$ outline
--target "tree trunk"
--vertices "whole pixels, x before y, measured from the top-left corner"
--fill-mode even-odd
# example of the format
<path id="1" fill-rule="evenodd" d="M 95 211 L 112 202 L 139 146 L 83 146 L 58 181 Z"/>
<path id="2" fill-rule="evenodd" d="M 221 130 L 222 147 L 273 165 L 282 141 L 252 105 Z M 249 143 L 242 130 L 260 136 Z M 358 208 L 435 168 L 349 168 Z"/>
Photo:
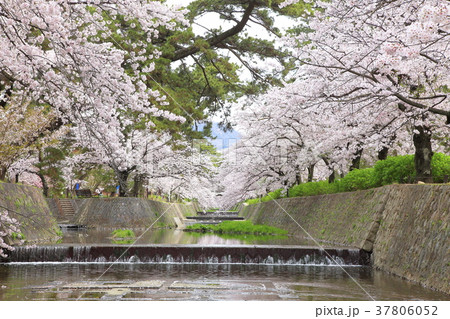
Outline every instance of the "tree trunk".
<path id="1" fill-rule="evenodd" d="M 308 166 L 307 171 L 308 169 L 308 182 L 312 182 L 313 180 L 314 170 L 315 164 L 311 164 L 313 165 Z"/>
<path id="2" fill-rule="evenodd" d="M 334 169 L 331 166 L 329 161 L 326 157 L 322 157 L 322 159 L 327 167 L 333 172 L 329 175 L 328 180 L 329 183 L 333 183 L 334 182 L 336 177 L 336 173 Z"/>
<path id="3" fill-rule="evenodd" d="M 328 179 L 328 181 L 330 184 L 335 182 L 336 176 L 336 174 L 334 170 L 329 176 Z"/>
<path id="4" fill-rule="evenodd" d="M 7 172 L 7 167 L 5 166 L 0 166 L 0 180 L 1 180 L 5 181 Z"/>
<path id="5" fill-rule="evenodd" d="M 118 180 L 120 188 L 119 191 L 119 197 L 125 197 L 127 196 L 128 188 L 128 182 L 129 173 L 131 173 L 127 170 L 128 171 L 116 171 L 116 173 Z"/>
<path id="6" fill-rule="evenodd" d="M 385 160 L 387 157 L 389 149 L 388 147 L 384 146 L 378 153 L 378 160 Z"/>
<path id="7" fill-rule="evenodd" d="M 39 178 L 40 178 L 42 183 L 43 193 L 45 197 L 48 197 L 49 193 L 49 188 L 41 167 L 39 167 L 39 170 L 37 174 Z M 42 163 L 43 161 L 43 152 L 41 147 L 39 147 L 38 150 L 38 159 L 39 163 Z"/>
<path id="8" fill-rule="evenodd" d="M 37 174 L 40 179 L 41 179 L 43 191 L 43 195 L 46 197 L 48 197 L 49 193 L 49 189 L 48 184 L 45 178 L 45 175 L 44 175 L 40 172 Z"/>
<path id="9" fill-rule="evenodd" d="M 363 150 L 361 149 L 355 153 L 355 157 L 352 159 L 352 163 L 350 167 L 349 171 L 351 171 L 355 169 L 359 169 L 360 168 L 361 158 Z"/>
<path id="10" fill-rule="evenodd" d="M 143 175 L 141 174 L 136 174 L 134 178 L 134 182 L 132 194 L 133 197 L 139 197 L 140 192 L 143 182 Z"/>
<path id="11" fill-rule="evenodd" d="M 299 172 L 297 175 L 296 173 L 296 178 L 295 185 L 301 184 L 302 182 L 301 174 Z"/>
<path id="12" fill-rule="evenodd" d="M 433 155 L 431 143 L 431 132 L 429 128 L 421 125 L 419 126 L 415 126 L 414 131 L 413 140 L 415 148 L 415 154 L 414 161 L 417 181 L 420 181 L 429 183 L 433 182 L 431 166 L 431 160 Z"/>

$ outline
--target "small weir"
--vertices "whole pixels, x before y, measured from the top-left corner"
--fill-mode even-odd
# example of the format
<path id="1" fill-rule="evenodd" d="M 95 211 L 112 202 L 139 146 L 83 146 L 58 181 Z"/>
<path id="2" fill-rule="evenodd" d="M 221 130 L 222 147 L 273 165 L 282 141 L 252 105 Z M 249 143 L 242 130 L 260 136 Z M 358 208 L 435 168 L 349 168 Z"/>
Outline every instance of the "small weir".
<path id="1" fill-rule="evenodd" d="M 34 262 L 78 262 L 101 263 L 123 262 L 138 263 L 189 263 L 212 264 L 271 264 L 294 265 L 343 265 L 362 266 L 370 264 L 370 255 L 360 249 L 336 248 L 328 248 L 324 250 L 312 247 L 296 246 L 248 245 L 231 246 L 171 245 L 137 245 L 129 247 L 118 245 L 92 245 L 88 246 L 54 245 L 54 246 L 18 247 L 2 262 L 19 262 L 23 263 Z"/>
<path id="2" fill-rule="evenodd" d="M 217 211 L 213 212 L 207 211 L 200 211 L 196 213 L 198 214 L 196 215 L 201 216 L 233 216 L 237 217 L 239 213 L 238 211 Z"/>
<path id="3" fill-rule="evenodd" d="M 187 219 L 198 220 L 198 221 L 209 220 L 223 221 L 228 220 L 244 220 L 244 217 L 230 216 L 210 216 L 206 215 L 204 216 L 194 216 L 186 217 Z"/>
<path id="4" fill-rule="evenodd" d="M 234 211 L 219 211 L 211 212 L 199 211 L 196 216 L 190 216 L 186 217 L 185 224 L 189 225 L 194 223 L 209 224 L 217 224 L 223 221 L 244 220 L 244 217 L 238 216 L 238 212 Z"/>

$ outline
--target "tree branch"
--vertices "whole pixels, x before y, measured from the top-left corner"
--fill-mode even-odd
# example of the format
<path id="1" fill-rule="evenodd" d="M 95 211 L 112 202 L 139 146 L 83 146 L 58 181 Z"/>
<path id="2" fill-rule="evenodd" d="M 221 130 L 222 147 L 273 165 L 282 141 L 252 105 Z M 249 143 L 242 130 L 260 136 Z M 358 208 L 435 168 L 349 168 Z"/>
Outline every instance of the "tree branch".
<path id="1" fill-rule="evenodd" d="M 252 0 L 244 12 L 244 14 L 241 19 L 236 25 L 224 32 L 220 34 L 214 36 L 206 40 L 210 47 L 214 47 L 218 44 L 224 41 L 224 40 L 241 32 L 249 20 L 251 14 L 255 6 L 256 1 Z M 172 61 L 177 61 L 186 57 L 194 54 L 200 51 L 200 48 L 194 45 L 187 48 L 183 48 L 176 51 L 173 56 L 169 57 Z"/>

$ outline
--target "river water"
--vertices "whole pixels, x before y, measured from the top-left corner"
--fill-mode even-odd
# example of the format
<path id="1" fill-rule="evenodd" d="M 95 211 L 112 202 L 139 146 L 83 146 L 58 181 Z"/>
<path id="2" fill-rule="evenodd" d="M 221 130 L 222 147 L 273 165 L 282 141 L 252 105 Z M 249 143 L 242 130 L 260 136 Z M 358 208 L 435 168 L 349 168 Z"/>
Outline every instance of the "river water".
<path id="1" fill-rule="evenodd" d="M 405 300 L 450 300 L 448 295 L 430 290 L 415 284 L 365 266 L 278 265 L 216 264 L 193 264 L 167 263 L 155 264 L 123 263 L 22 263 L 0 264 L 0 300 L 311 300 Z M 143 234 L 138 244 L 213 244 L 228 245 L 253 244 L 276 245 L 312 245 L 309 241 L 292 237 L 278 238 L 264 238 L 242 237 L 236 238 L 186 233 L 174 230 L 153 230 Z M 114 243 L 109 231 L 82 230 L 65 232 L 62 244 L 109 244 Z M 137 232 L 138 237 L 143 232 Z"/>

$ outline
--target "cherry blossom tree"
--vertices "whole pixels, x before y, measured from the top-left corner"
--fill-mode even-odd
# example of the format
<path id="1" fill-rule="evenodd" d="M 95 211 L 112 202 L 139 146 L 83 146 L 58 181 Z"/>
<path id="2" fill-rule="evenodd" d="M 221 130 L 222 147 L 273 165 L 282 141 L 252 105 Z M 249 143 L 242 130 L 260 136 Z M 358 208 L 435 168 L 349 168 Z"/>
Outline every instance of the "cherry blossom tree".
<path id="1" fill-rule="evenodd" d="M 297 183 L 308 172 L 308 180 L 312 180 L 315 166 L 320 179 L 329 174 L 331 182 L 335 171 L 341 174 L 358 167 L 362 157 L 369 162 L 385 158 L 389 149 L 400 155 L 415 149 L 417 177 L 427 181 L 431 175 L 430 163 L 433 149 L 438 149 L 440 140 L 448 140 L 449 130 L 448 75 L 449 4 L 443 1 L 422 1 L 420 5 L 416 1 L 400 1 L 361 3 L 353 1 L 318 2 L 323 10 L 302 24 L 309 25 L 310 31 L 284 38 L 298 61 L 296 73 L 280 87 L 274 87 L 235 113 L 235 125 L 244 138 L 227 152 L 218 177 L 225 187 L 224 198 L 228 205 L 252 196 L 256 196 Z"/>
<path id="2" fill-rule="evenodd" d="M 164 118 L 183 122 L 183 118 L 159 108 L 167 103 L 164 96 L 146 85 L 147 76 L 154 70 L 154 62 L 160 53 L 154 48 L 146 45 L 158 37 L 160 26 L 172 31 L 178 22 L 184 23 L 183 12 L 171 10 L 159 1 L 136 0 L 130 1 L 113 0 L 103 1 L 66 1 L 22 0 L 18 1 L 3 1 L 0 5 L 0 64 L 1 68 L 0 97 L 1 107 L 8 107 L 14 99 L 20 99 L 23 105 L 31 103 L 50 107 L 54 115 L 50 125 L 54 130 L 68 122 L 74 126 L 78 145 L 97 152 L 95 158 L 108 162 L 118 174 L 119 181 L 126 183 L 125 176 L 137 165 L 136 160 L 150 150 L 148 146 L 155 141 L 155 137 L 149 134 L 148 128 L 153 127 L 152 118 Z M 121 46 L 117 38 L 130 38 L 137 28 L 142 35 L 129 46 Z M 137 121 L 141 122 L 143 129 L 135 130 L 130 126 Z M 120 25 L 122 20 L 130 21 L 125 28 Z"/>
<path id="3" fill-rule="evenodd" d="M 31 106 L 28 104 L 22 105 L 19 100 L 9 102 L 8 106 L 0 107 L 0 180 L 4 180 L 10 167 L 17 161 L 21 160 L 23 157 L 27 157 L 37 141 L 42 139 L 48 132 L 53 130 L 52 126 L 54 118 L 53 114 L 41 107 Z"/>
<path id="4" fill-rule="evenodd" d="M 176 20 L 182 20 L 182 13 L 170 10 L 158 1 L 123 1 L 119 0 L 97 1 L 87 1 L 5 0 L 0 5 L 0 63 L 1 67 L 3 104 L 7 102 L 9 96 L 17 95 L 24 99 L 52 105 L 61 118 L 76 122 L 95 114 L 109 120 L 107 124 L 118 125 L 115 121 L 110 119 L 119 110 L 131 110 L 159 115 L 159 110 L 151 105 L 150 99 L 157 100 L 161 98 L 158 92 L 150 90 L 143 84 L 142 77 L 153 69 L 153 60 L 158 52 L 139 52 L 139 48 L 146 47 L 144 41 L 136 41 L 133 47 L 139 54 L 114 47 L 114 35 L 107 26 L 109 20 L 103 19 L 104 15 L 137 20 L 149 40 L 158 35 L 157 27 L 162 26 L 173 28 Z M 146 69 L 138 69 L 138 61 L 147 61 Z M 133 72 L 124 72 L 128 65 Z"/>
<path id="5" fill-rule="evenodd" d="M 102 140 L 105 134 L 116 134 L 115 139 L 119 139 L 124 135 L 119 133 L 127 114 L 136 112 L 152 116 L 181 120 L 180 118 L 158 108 L 158 104 L 164 104 L 164 97 L 157 91 L 149 89 L 144 82 L 145 78 L 154 68 L 153 60 L 159 55 L 157 50 L 148 53 L 146 42 L 158 36 L 158 27 L 174 28 L 177 21 L 183 21 L 182 12 L 170 10 L 160 2 L 139 0 L 129 1 L 114 0 L 104 1 L 79 1 L 13 0 L 0 3 L 0 55 L 1 77 L 0 87 L 2 108 L 16 98 L 20 98 L 23 104 L 32 103 L 50 106 L 55 114 L 52 127 L 56 128 L 68 122 L 78 125 L 91 132 L 90 137 Z M 124 36 L 133 29 L 108 28 L 108 23 L 113 23 L 119 16 L 126 20 L 134 20 L 145 35 L 142 40 L 136 40 L 128 51 L 115 45 L 113 30 Z M 112 142 L 110 147 L 121 146 Z"/>
<path id="6" fill-rule="evenodd" d="M 297 92 L 307 92 L 310 98 L 301 102 L 306 105 L 321 104 L 330 109 L 332 105 L 349 110 L 356 114 L 358 122 L 368 116 L 373 119 L 377 119 L 381 116 L 395 116 L 394 124 L 401 120 L 405 123 L 410 123 L 415 150 L 416 173 L 420 179 L 429 180 L 431 176 L 432 133 L 448 135 L 450 120 L 450 111 L 448 99 L 449 71 L 449 61 L 448 52 L 450 29 L 449 19 L 450 5 L 446 0 L 427 0 L 421 1 L 401 0 L 385 2 L 376 1 L 362 2 L 348 1 L 316 1 L 323 10 L 316 11 L 316 15 L 307 22 L 311 30 L 294 37 L 286 38 L 299 62 L 299 72 L 308 76 L 306 81 L 296 81 Z M 386 128 L 394 132 L 397 128 L 388 121 Z M 286 1 L 283 5 L 288 5 L 297 1 Z M 361 130 L 360 136 L 366 136 L 365 132 Z"/>
<path id="7" fill-rule="evenodd" d="M 194 199 L 198 201 L 202 206 L 206 208 L 215 206 L 214 179 L 217 173 L 217 169 L 215 163 L 214 155 L 202 148 L 206 141 L 195 141 L 195 143 L 190 144 L 186 142 L 178 144 L 178 150 L 168 150 L 158 153 L 158 158 L 153 158 L 153 164 L 146 167 L 144 173 L 147 179 L 147 185 L 154 189 L 158 189 L 169 196 L 170 200 L 173 194 L 181 198 Z"/>
<path id="8" fill-rule="evenodd" d="M 11 245 L 11 238 L 14 233 L 19 235 L 20 231 L 20 226 L 17 220 L 9 216 L 7 211 L 3 210 L 0 210 L 0 257 L 6 258 L 7 256 L 6 251 L 12 251 L 15 249 Z M 23 241 L 20 242 L 23 243 Z"/>

